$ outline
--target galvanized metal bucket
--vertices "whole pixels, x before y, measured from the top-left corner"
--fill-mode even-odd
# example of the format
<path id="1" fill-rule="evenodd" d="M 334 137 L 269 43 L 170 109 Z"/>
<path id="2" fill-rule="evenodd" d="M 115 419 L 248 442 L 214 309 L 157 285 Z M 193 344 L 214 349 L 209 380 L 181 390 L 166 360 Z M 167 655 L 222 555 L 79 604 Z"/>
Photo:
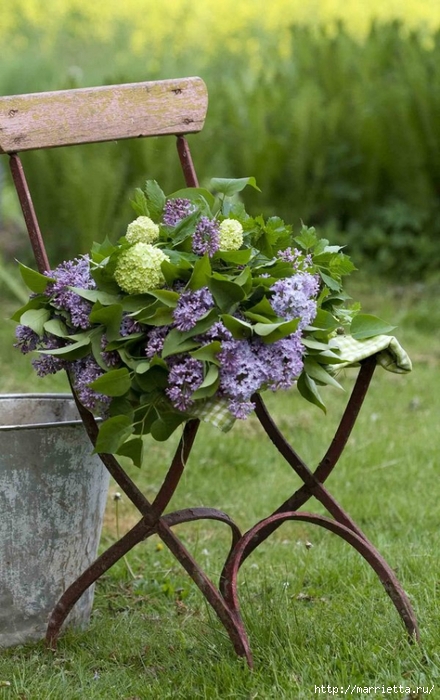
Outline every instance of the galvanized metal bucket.
<path id="1" fill-rule="evenodd" d="M 44 638 L 49 615 L 62 593 L 96 557 L 110 476 L 98 457 L 91 454 L 92 448 L 71 396 L 62 394 L 0 395 L 0 648 Z M 89 620 L 93 602 L 93 587 L 86 591 L 69 616 L 67 624 L 85 627 Z"/>

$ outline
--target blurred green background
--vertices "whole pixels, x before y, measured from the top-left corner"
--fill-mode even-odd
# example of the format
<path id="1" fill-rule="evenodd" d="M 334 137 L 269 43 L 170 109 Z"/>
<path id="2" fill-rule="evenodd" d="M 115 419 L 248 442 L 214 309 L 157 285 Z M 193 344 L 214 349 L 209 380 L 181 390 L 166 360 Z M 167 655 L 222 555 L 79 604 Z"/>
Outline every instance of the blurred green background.
<path id="1" fill-rule="evenodd" d="M 0 95 L 194 75 L 201 75 L 208 87 L 210 102 L 205 131 L 189 139 L 200 178 L 255 176 L 263 194 L 250 193 L 246 203 L 252 213 L 278 214 L 295 225 L 312 224 L 333 241 L 345 243 L 357 266 L 398 281 L 437 279 L 439 270 L 438 239 L 440 232 L 440 5 L 430 0 L 380 3 L 376 0 L 325 0 L 302 3 L 296 0 L 253 1 L 137 0 L 98 2 L 89 7 L 79 0 L 8 0 L 2 9 Z M 149 178 L 157 179 L 168 193 L 182 185 L 173 139 L 149 139 L 25 154 L 23 160 L 52 263 L 87 251 L 92 241 L 121 235 L 132 215 L 128 200 L 134 188 Z M 14 257 L 30 263 L 30 253 L 5 157 L 2 163 L 0 195 L 0 252 L 5 269 Z"/>

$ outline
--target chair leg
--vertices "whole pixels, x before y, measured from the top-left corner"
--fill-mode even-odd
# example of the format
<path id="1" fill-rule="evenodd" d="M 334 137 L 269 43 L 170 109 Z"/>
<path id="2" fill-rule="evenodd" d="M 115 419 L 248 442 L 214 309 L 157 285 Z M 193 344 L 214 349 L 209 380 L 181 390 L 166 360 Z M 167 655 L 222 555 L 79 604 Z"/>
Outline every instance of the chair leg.
<path id="1" fill-rule="evenodd" d="M 259 531 L 272 524 L 281 524 L 287 520 L 307 522 L 318 525 L 338 535 L 356 549 L 374 570 L 392 601 L 408 632 L 411 639 L 419 640 L 419 632 L 416 618 L 408 598 L 391 568 L 370 542 L 350 528 L 327 517 L 305 512 L 286 512 L 273 515 L 257 524 L 244 535 L 236 547 L 225 567 L 223 574 L 223 593 L 230 609 L 238 614 L 240 608 L 237 591 L 237 579 L 240 567 L 244 560 L 244 555 L 250 541 L 258 535 Z"/>

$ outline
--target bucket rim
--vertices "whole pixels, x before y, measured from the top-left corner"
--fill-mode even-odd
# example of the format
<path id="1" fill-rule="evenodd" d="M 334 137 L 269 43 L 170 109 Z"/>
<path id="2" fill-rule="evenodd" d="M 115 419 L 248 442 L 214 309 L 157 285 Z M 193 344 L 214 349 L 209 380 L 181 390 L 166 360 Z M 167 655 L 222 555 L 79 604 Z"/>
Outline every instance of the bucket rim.
<path id="1" fill-rule="evenodd" d="M 0 432 L 15 430 L 26 430 L 48 428 L 59 428 L 78 425 L 83 426 L 81 418 L 62 421 L 57 421 L 33 423 L 22 423 L 10 425 L 2 425 L 0 415 Z M 24 399 L 28 400 L 37 399 L 41 401 L 48 400 L 69 401 L 74 401 L 73 395 L 68 393 L 18 393 L 14 394 L 0 394 L 0 402 L 4 400 L 17 400 Z"/>

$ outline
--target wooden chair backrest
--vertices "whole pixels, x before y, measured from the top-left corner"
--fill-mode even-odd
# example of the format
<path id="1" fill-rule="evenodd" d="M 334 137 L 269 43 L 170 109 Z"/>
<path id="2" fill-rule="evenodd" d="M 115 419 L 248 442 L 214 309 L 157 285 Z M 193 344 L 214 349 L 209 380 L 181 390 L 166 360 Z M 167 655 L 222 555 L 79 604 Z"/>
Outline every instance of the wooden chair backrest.
<path id="1" fill-rule="evenodd" d="M 50 268 L 33 203 L 19 155 L 23 151 L 144 137 L 173 135 L 177 136 L 177 148 L 181 165 L 187 186 L 197 186 L 197 179 L 185 135 L 201 131 L 206 117 L 208 99 L 206 86 L 200 77 L 153 81 L 0 97 L 0 154 L 8 154 L 10 158 L 10 167 L 38 268 L 42 272 Z"/>
<path id="2" fill-rule="evenodd" d="M 0 153 L 15 153 L 29 150 L 151 136 L 175 135 L 199 132 L 203 127 L 207 109 L 207 92 L 205 84 L 199 77 L 172 80 L 154 81 L 127 84 L 0 97 Z"/>

